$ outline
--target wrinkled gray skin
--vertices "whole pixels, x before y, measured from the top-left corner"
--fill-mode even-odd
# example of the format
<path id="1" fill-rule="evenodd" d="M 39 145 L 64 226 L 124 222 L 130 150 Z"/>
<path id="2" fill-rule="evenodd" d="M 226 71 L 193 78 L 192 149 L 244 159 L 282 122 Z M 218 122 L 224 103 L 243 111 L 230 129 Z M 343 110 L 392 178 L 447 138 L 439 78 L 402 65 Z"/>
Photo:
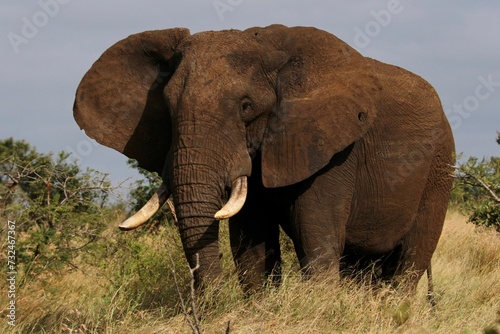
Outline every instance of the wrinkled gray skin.
<path id="1" fill-rule="evenodd" d="M 280 225 L 293 241 L 303 272 L 309 276 L 328 269 L 337 272 L 347 266 L 363 267 L 377 262 L 379 278 L 408 277 L 409 288 L 413 289 L 424 271 L 428 268 L 442 229 L 450 191 L 454 149 L 452 135 L 435 90 L 422 78 L 403 69 L 366 58 L 331 34 L 313 28 L 274 26 L 270 27 L 191 34 L 185 29 L 150 31 L 130 36 L 108 49 L 85 75 L 76 93 L 74 117 L 90 137 L 137 160 L 141 166 L 162 176 L 173 198 L 179 221 L 179 230 L 187 260 L 192 267 L 198 252 L 201 264 L 196 277 L 197 284 L 207 283 L 220 275 L 218 236 L 219 222 L 213 216 L 223 205 L 232 182 L 240 176 L 247 176 L 249 187 L 245 206 L 229 221 L 232 252 L 244 290 L 257 291 L 270 273 L 279 273 L 281 259 L 278 238 Z"/>

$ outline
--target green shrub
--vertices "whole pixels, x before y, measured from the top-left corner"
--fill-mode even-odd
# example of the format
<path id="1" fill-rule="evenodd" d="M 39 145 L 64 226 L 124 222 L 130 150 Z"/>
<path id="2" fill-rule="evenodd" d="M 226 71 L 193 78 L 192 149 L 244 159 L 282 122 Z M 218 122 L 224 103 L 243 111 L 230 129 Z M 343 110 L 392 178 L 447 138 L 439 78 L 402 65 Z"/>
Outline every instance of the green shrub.
<path id="1" fill-rule="evenodd" d="M 183 288 L 188 286 L 187 263 L 181 251 L 182 247 L 175 228 L 171 226 L 159 227 L 156 234 L 143 233 L 141 236 L 134 232 L 121 232 L 117 235 L 116 246 L 118 250 L 110 260 L 110 276 L 111 289 L 120 291 L 120 297 L 125 302 L 133 304 L 134 308 L 141 310 L 159 310 L 163 314 L 168 313 L 172 315 L 178 304 L 178 298 L 171 298 L 177 294 L 172 269 L 176 270 L 176 279 Z"/>
<path id="2" fill-rule="evenodd" d="M 469 215 L 468 221 L 477 225 L 493 227 L 500 231 L 500 157 L 483 158 L 482 161 L 475 157 L 470 157 L 468 160 L 457 167 L 456 179 L 452 195 L 452 202 L 460 207 L 465 214 Z M 496 141 L 500 144 L 500 132 Z"/>
<path id="3" fill-rule="evenodd" d="M 39 153 L 25 141 L 17 141 L 11 138 L 0 141 L 0 217 L 16 223 L 16 254 L 19 272 L 24 275 L 24 279 L 35 278 L 43 273 L 56 272 L 64 268 L 75 268 L 74 258 L 83 255 L 93 247 L 106 226 L 109 194 L 113 190 L 106 175 L 90 169 L 83 171 L 76 161 L 71 161 L 68 153 L 62 152 L 57 155 Z"/>

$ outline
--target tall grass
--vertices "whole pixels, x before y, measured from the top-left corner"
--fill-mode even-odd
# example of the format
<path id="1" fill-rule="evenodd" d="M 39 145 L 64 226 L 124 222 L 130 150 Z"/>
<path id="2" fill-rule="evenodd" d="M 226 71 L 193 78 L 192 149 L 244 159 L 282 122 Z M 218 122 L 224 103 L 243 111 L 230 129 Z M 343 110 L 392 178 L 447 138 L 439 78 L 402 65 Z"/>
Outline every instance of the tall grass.
<path id="1" fill-rule="evenodd" d="M 339 284 L 332 276 L 305 282 L 301 281 L 289 244 L 285 239 L 285 273 L 282 286 L 278 289 L 270 288 L 262 293 L 248 298 L 242 297 L 230 255 L 226 229 L 222 233 L 223 264 L 225 275 L 219 287 L 208 291 L 195 302 L 204 333 L 225 333 L 229 323 L 231 333 L 481 333 L 487 330 L 500 330 L 500 235 L 492 230 L 480 229 L 465 223 L 466 218 L 454 212 L 450 212 L 437 250 L 433 259 L 434 283 L 438 301 L 434 310 L 426 300 L 426 278 L 421 279 L 416 296 L 405 296 L 389 287 L 380 287 L 375 290 L 368 285 L 343 278 Z M 111 227 L 106 236 L 112 250 L 103 250 L 103 258 L 90 265 L 83 260 L 78 269 L 51 275 L 37 281 L 27 282 L 17 293 L 17 324 L 12 329 L 4 316 L 0 325 L 0 332 L 25 333 L 192 333 L 181 309 L 179 295 L 175 286 L 173 269 L 182 296 L 188 300 L 190 277 L 175 228 L 165 226 L 156 235 L 135 233 L 121 234 Z M 6 292 L 1 294 L 0 303 L 3 314 L 7 303 Z"/>

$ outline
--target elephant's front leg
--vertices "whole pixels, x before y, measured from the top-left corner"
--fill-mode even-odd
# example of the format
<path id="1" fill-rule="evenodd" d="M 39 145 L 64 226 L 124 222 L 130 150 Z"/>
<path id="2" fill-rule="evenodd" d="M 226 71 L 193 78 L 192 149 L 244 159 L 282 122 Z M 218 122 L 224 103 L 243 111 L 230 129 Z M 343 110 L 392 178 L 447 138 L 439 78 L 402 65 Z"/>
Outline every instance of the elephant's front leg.
<path id="1" fill-rule="evenodd" d="M 332 274 L 339 274 L 341 257 L 345 246 L 346 236 L 346 227 L 348 223 L 351 209 L 354 186 L 353 169 L 349 161 L 344 161 L 339 165 L 333 163 L 334 167 L 306 182 L 302 185 L 303 190 L 294 202 L 290 224 L 285 230 L 293 241 L 304 277 L 308 278 L 318 272 L 332 271 Z"/>
<path id="2" fill-rule="evenodd" d="M 288 213 L 282 208 L 276 207 L 276 201 L 271 200 L 264 192 L 263 188 L 249 180 L 249 195 L 242 210 L 235 216 L 230 219 L 229 227 L 231 248 L 241 284 L 245 293 L 252 293 L 260 290 L 267 283 L 270 275 L 274 284 L 279 284 L 281 279 L 281 256 L 279 240 L 279 223 L 285 219 Z"/>
<path id="3" fill-rule="evenodd" d="M 264 286 L 271 275 L 274 282 L 279 284 L 281 271 L 281 258 L 279 242 L 279 226 L 269 221 L 265 220 L 265 217 L 253 217 L 249 220 L 240 217 L 231 218 L 230 227 L 230 237 L 231 247 L 240 282 L 245 293 L 253 293 L 259 291 Z"/>

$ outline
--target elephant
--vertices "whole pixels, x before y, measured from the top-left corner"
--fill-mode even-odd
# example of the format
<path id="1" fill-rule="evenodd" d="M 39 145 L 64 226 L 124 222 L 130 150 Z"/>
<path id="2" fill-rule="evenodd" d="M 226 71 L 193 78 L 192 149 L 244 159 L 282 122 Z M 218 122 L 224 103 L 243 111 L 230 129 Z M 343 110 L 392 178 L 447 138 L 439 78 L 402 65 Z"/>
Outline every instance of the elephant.
<path id="1" fill-rule="evenodd" d="M 280 232 L 291 238 L 303 277 L 320 277 L 321 273 L 340 278 L 346 268 L 360 270 L 377 264 L 377 280 L 393 282 L 404 279 L 405 287 L 414 291 L 422 275 L 428 270 L 443 227 L 453 177 L 454 139 L 437 93 L 427 81 L 407 70 L 366 57 L 332 34 L 313 27 L 294 27 L 271 25 L 240 30 L 207 31 L 193 34 L 185 28 L 146 31 L 131 35 L 113 45 L 100 56 L 83 77 L 77 89 L 73 110 L 75 120 L 89 137 L 138 161 L 140 166 L 161 176 L 163 183 L 144 207 L 120 225 L 121 230 L 130 230 L 143 224 L 172 196 L 183 249 L 190 267 L 200 266 L 195 273 L 196 288 L 202 289 L 222 276 L 219 252 L 219 223 L 228 218 L 231 251 L 243 292 L 254 293 L 274 279 L 279 285 L 281 265 Z"/>

